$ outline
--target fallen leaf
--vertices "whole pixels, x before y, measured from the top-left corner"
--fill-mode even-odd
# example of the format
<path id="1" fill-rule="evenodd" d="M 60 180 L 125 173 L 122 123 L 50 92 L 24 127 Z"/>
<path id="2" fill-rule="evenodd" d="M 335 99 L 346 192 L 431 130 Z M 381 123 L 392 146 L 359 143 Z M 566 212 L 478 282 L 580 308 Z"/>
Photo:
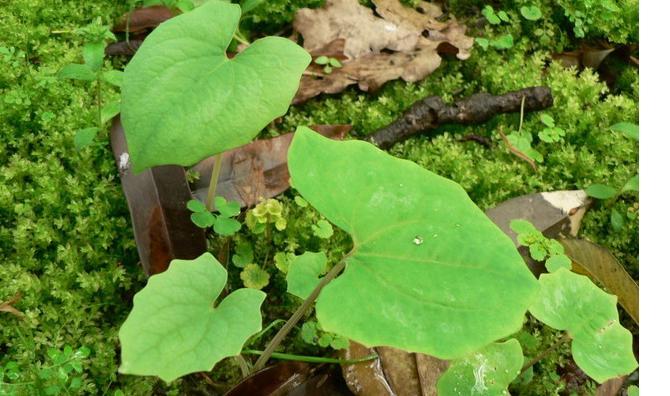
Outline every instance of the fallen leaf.
<path id="1" fill-rule="evenodd" d="M 609 380 L 599 385 L 596 391 L 596 396 L 617 396 L 625 381 L 628 376 L 620 376 L 622 377 L 617 377 Z"/>
<path id="2" fill-rule="evenodd" d="M 440 53 L 454 54 L 460 59 L 467 59 L 474 39 L 465 35 L 466 28 L 453 19 L 447 22 L 441 22 L 434 18 L 438 12 L 434 5 L 421 4 L 425 14 L 403 5 L 397 0 L 375 0 L 376 11 L 381 17 L 375 16 L 372 9 L 360 5 L 357 0 L 329 0 L 322 9 L 300 9 L 294 20 L 294 29 L 304 37 L 304 46 L 315 58 L 331 49 L 331 54 L 342 60 L 343 67 L 334 69 L 331 73 L 324 73 L 320 66 L 313 64 L 303 76 L 299 90 L 292 103 L 300 103 L 321 93 L 337 93 L 350 85 L 357 84 L 362 91 L 374 91 L 388 81 L 400 78 L 409 82 L 419 81 L 434 71 L 441 63 Z M 341 52 L 332 51 L 339 44 Z"/>
<path id="3" fill-rule="evenodd" d="M 610 292 L 616 295 L 619 303 L 635 322 L 639 324 L 639 289 L 638 285 L 625 269 L 611 253 L 607 249 L 585 240 L 569 239 L 561 239 L 560 242 L 565 248 L 565 254 L 573 260 L 573 271 L 588 276 L 602 285 Z"/>
<path id="4" fill-rule="evenodd" d="M 387 347 L 368 348 L 351 340 L 349 348 L 340 352 L 341 357 L 347 359 L 356 359 L 375 354 L 379 355 L 379 359 L 362 364 L 348 365 L 342 365 L 342 373 L 349 388 L 356 396 L 437 396 L 437 380 L 447 368 L 449 364 L 447 360 L 442 360 L 428 355 L 417 353 L 409 353 L 398 349 Z"/>
<path id="5" fill-rule="evenodd" d="M 142 265 L 147 274 L 152 275 L 165 271 L 172 259 L 194 259 L 206 251 L 206 241 L 204 231 L 193 224 L 190 219 L 190 212 L 185 204 L 192 198 L 183 167 L 170 165 L 153 167 L 136 175 L 132 173 L 123 129 L 118 116 L 113 119 L 111 131 L 111 141 L 124 192 L 130 212 L 136 244 Z"/>
<path id="6" fill-rule="evenodd" d="M 163 22 L 173 17 L 174 15 L 172 11 L 167 7 L 163 6 L 150 6 L 136 9 L 128 13 L 124 14 L 114 26 L 111 30 L 116 33 L 136 33 L 148 29 L 154 28 Z"/>
<path id="7" fill-rule="evenodd" d="M 6 312 L 14 315 L 18 317 L 22 317 L 23 313 L 16 309 L 13 305 L 17 303 L 20 299 L 21 295 L 18 291 L 12 298 L 6 301 L 0 303 L 0 312 Z"/>
<path id="8" fill-rule="evenodd" d="M 222 196 L 229 201 L 237 201 L 243 206 L 253 206 L 262 198 L 267 199 L 280 194 L 290 187 L 286 155 L 294 133 L 289 133 L 270 139 L 258 140 L 235 149 L 224 152 L 221 169 L 217 186 L 217 195 Z M 192 186 L 194 196 L 204 202 L 206 198 L 213 165 L 215 161 L 215 155 L 202 161 L 189 170 L 197 173 L 201 176 Z M 342 140 L 351 129 L 351 125 L 318 125 L 312 127 L 323 135 L 331 138 Z"/>
<path id="9" fill-rule="evenodd" d="M 135 54 L 143 42 L 145 40 L 139 39 L 133 39 L 128 41 L 122 41 L 110 44 L 106 47 L 105 52 L 105 56 L 131 56 Z"/>

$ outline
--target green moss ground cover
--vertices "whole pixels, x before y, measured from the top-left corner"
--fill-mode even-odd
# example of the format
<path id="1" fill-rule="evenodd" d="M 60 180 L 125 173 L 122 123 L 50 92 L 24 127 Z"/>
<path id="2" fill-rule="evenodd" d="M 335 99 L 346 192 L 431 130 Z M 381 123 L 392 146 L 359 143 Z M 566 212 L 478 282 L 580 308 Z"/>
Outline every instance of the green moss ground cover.
<path id="1" fill-rule="evenodd" d="M 7 385 L 0 385 L 0 394 L 40 394 L 72 388 L 70 393 L 143 395 L 214 389 L 194 374 L 167 386 L 156 379 L 118 375 L 118 328 L 130 310 L 132 296 L 146 281 L 139 267 L 126 205 L 107 140 L 101 135 L 95 145 L 78 152 L 72 143 L 75 130 L 95 124 L 93 87 L 85 83 L 60 80 L 54 75 L 64 64 L 80 62 L 80 48 L 87 35 L 76 30 L 100 19 L 101 25 L 109 25 L 129 8 L 127 1 L 54 1 L 46 5 L 36 0 L 0 1 L 0 300 L 6 300 L 19 291 L 23 296 L 15 307 L 24 313 L 23 319 L 0 312 L 0 362 Z M 514 38 L 513 48 L 502 50 L 476 48 L 468 61 L 448 60 L 426 80 L 415 84 L 394 81 L 372 95 L 350 89 L 340 95 L 317 98 L 292 110 L 267 133 L 292 131 L 297 125 L 349 123 L 360 137 L 392 122 L 413 102 L 429 95 L 439 95 L 449 102 L 484 90 L 496 94 L 535 85 L 551 86 L 556 104 L 546 111 L 566 133 L 563 142 L 543 143 L 536 137 L 542 126 L 538 114 L 526 114 L 523 128 L 535 134 L 534 148 L 545 157 L 537 172 L 507 151 L 497 131 L 509 134 L 518 128 L 518 115 L 500 116 L 481 126 L 442 126 L 433 135 L 412 139 L 393 148 L 390 153 L 414 161 L 425 168 L 460 183 L 483 209 L 512 197 L 533 192 L 582 188 L 597 182 L 619 187 L 638 172 L 638 143 L 608 129 L 620 121 L 638 122 L 638 73 L 631 65 L 618 65 L 621 75 L 611 89 L 593 71 L 566 69 L 550 61 L 552 53 L 579 46 L 579 28 L 587 39 L 607 38 L 616 43 L 637 42 L 637 1 L 583 2 L 540 2 L 544 18 L 536 22 L 525 21 L 517 11 L 524 3 L 510 0 L 494 6 L 507 11 L 513 22 L 494 27 L 482 21 L 479 12 L 485 2 L 449 2 L 449 9 L 471 26 L 471 35 L 492 38 L 509 32 Z M 297 205 L 290 192 L 281 200 L 288 223 L 287 230 L 259 236 L 245 231 L 235 237 L 234 245 L 252 241 L 256 260 L 266 264 L 272 279 L 265 319 L 286 318 L 299 301 L 286 295 L 283 274 L 272 264 L 276 253 L 326 250 L 332 261 L 345 253 L 350 242 L 340 231 L 328 240 L 315 235 L 311 228 L 321 217 L 314 210 Z M 610 249 L 637 279 L 638 261 L 637 197 L 626 194 L 612 205 L 597 204 L 585 217 L 581 235 Z M 249 34 L 276 33 L 284 28 L 299 7 L 319 5 L 317 0 L 281 0 L 259 7 L 245 23 Z M 568 365 L 567 351 L 559 349 L 529 382 L 513 388 L 524 394 L 554 394 L 556 367 Z M 82 365 L 62 378 L 57 353 L 68 349 L 89 348 L 90 355 L 67 358 Z M 551 344 L 554 336 L 550 330 L 530 322 L 524 331 L 530 335 L 524 348 Z M 226 360 L 210 376 L 219 383 L 233 382 L 238 374 L 235 364 Z M 296 353 L 328 353 L 326 349 L 307 344 L 297 333 L 287 348 Z M 609 218 L 612 208 L 630 215 L 622 230 L 614 231 Z M 492 148 L 458 140 L 469 133 L 492 138 Z M 239 272 L 231 271 L 232 287 L 242 285 Z M 213 239 L 212 251 L 221 251 L 221 241 Z M 106 98 L 118 94 L 111 88 L 103 93 Z M 580 387 L 584 393 L 593 388 L 592 383 Z M 604 11 L 598 8 L 607 3 L 615 4 Z"/>

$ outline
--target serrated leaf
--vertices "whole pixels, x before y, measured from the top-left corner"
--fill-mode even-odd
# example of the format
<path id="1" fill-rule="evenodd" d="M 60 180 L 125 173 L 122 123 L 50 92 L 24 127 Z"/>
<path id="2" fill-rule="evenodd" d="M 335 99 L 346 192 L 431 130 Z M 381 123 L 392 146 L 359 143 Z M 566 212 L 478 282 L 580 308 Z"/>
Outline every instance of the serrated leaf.
<path id="1" fill-rule="evenodd" d="M 518 234 L 531 234 L 539 232 L 532 223 L 526 220 L 522 219 L 515 219 L 510 222 L 510 229 L 511 229 Z"/>
<path id="2" fill-rule="evenodd" d="M 325 272 L 326 268 L 327 259 L 324 252 L 312 253 L 314 252 L 307 252 L 296 257 L 289 266 L 286 278 L 287 282 L 287 291 L 292 294 L 305 300 L 318 284 L 320 280 L 320 276 Z"/>
<path id="3" fill-rule="evenodd" d="M 240 16 L 240 6 L 219 1 L 209 1 L 196 9 L 163 22 L 149 35 L 125 69 L 122 90 L 122 119 L 126 134 L 134 173 L 152 166 L 167 164 L 191 165 L 206 157 L 249 142 L 269 122 L 285 113 L 297 90 L 301 74 L 311 61 L 310 55 L 293 41 L 278 37 L 268 37 L 258 40 L 232 59 L 227 59 L 226 50 L 237 27 Z"/>
<path id="4" fill-rule="evenodd" d="M 221 216 L 228 217 L 236 216 L 240 214 L 240 210 L 241 208 L 239 203 L 235 201 L 228 201 L 223 197 L 217 196 L 214 201 L 215 207 L 219 212 Z"/>
<path id="5" fill-rule="evenodd" d="M 120 87 L 122 86 L 124 73 L 122 71 L 118 70 L 109 70 L 102 73 L 102 77 L 103 81 L 115 86 Z"/>
<path id="6" fill-rule="evenodd" d="M 91 127 L 87 128 L 80 129 L 75 132 L 74 143 L 76 149 L 79 150 L 86 146 L 90 145 L 94 140 L 97 135 L 98 131 L 98 127 Z"/>
<path id="7" fill-rule="evenodd" d="M 601 184 L 593 184 L 585 189 L 586 193 L 590 196 L 599 199 L 607 199 L 611 198 L 615 196 L 617 192 L 614 188 Z"/>
<path id="8" fill-rule="evenodd" d="M 86 67 L 87 66 L 94 72 L 98 72 L 102 67 L 104 59 L 105 46 L 105 42 L 96 42 L 92 43 L 88 43 L 83 46 L 83 56 Z"/>
<path id="9" fill-rule="evenodd" d="M 193 213 L 190 217 L 194 224 L 201 228 L 207 228 L 213 226 L 217 218 L 211 213 L 206 211 L 204 212 L 199 212 Z"/>
<path id="10" fill-rule="evenodd" d="M 537 261 L 544 261 L 547 255 L 547 252 L 543 245 L 539 243 L 534 243 L 536 244 L 531 244 L 529 247 L 529 251 L 532 258 Z"/>
<path id="11" fill-rule="evenodd" d="M 628 122 L 621 122 L 615 124 L 610 127 L 611 130 L 617 132 L 624 134 L 625 136 L 635 140 L 639 140 L 639 125 Z"/>
<path id="12" fill-rule="evenodd" d="M 503 343 L 493 343 L 467 357 L 450 362 L 448 370 L 440 378 L 438 382 L 438 392 L 439 396 L 462 395 L 488 395 L 492 396 L 509 395 L 507 391 L 508 386 L 516 377 L 524 362 L 524 358 L 521 346 L 516 339 L 511 339 Z"/>
<path id="13" fill-rule="evenodd" d="M 410 162 L 394 158 L 370 144 L 362 141 L 335 142 L 323 137 L 305 127 L 299 127 L 288 153 L 289 171 L 293 185 L 305 199 L 331 222 L 351 234 L 355 248 L 347 258 L 345 272 L 324 288 L 316 303 L 316 315 L 325 331 L 332 332 L 369 346 L 385 345 L 414 352 L 421 352 L 444 358 L 459 357 L 516 331 L 521 327 L 525 311 L 537 292 L 537 283 L 510 239 L 480 211 L 458 184 L 438 176 Z"/>
<path id="14" fill-rule="evenodd" d="M 559 255 L 554 255 L 548 258 L 545 264 L 546 267 L 549 272 L 556 272 L 559 268 L 563 268 L 571 270 L 572 266 L 572 262 L 569 257 L 563 254 L 557 254 Z"/>
<path id="15" fill-rule="evenodd" d="M 201 212 L 206 212 L 207 210 L 205 204 L 198 200 L 194 199 L 187 201 L 187 207 L 190 211 L 198 213 Z"/>
<path id="16" fill-rule="evenodd" d="M 632 349 L 632 334 L 619 323 L 615 296 L 606 293 L 597 287 L 588 277 L 576 274 L 562 268 L 550 274 L 540 275 L 540 295 L 530 308 L 530 312 L 538 319 L 553 328 L 567 331 L 572 338 L 572 354 L 577 365 L 588 375 L 599 383 L 611 378 L 628 374 L 636 368 L 637 364 Z"/>
<path id="17" fill-rule="evenodd" d="M 241 229 L 241 223 L 234 219 L 223 217 L 225 216 L 218 216 L 215 221 L 213 225 L 213 229 L 217 234 L 225 236 L 229 236 L 234 234 Z"/>
<path id="18" fill-rule="evenodd" d="M 533 5 L 529 6 L 522 6 L 520 10 L 521 13 L 524 18 L 528 20 L 533 21 L 539 20 L 542 16 L 542 12 L 541 11 L 537 6 Z"/>
<path id="19" fill-rule="evenodd" d="M 623 192 L 628 191 L 639 191 L 639 174 L 630 178 L 623 187 L 622 190 Z"/>
<path id="20" fill-rule="evenodd" d="M 150 277 L 147 286 L 135 295 L 133 309 L 119 331 L 121 346 L 121 365 L 118 371 L 125 374 L 146 375 L 156 375 L 167 382 L 189 373 L 211 370 L 217 362 L 226 357 L 239 354 L 246 340 L 261 329 L 261 319 L 260 307 L 265 297 L 264 292 L 248 289 L 239 289 L 226 296 L 216 308 L 214 304 L 227 280 L 227 272 L 211 254 L 206 253 L 193 260 L 174 260 L 165 272 Z"/>
<path id="21" fill-rule="evenodd" d="M 246 287 L 254 289 L 261 289 L 269 284 L 269 274 L 258 265 L 256 264 L 248 264 L 241 273 L 240 276 L 245 286 Z"/>
<path id="22" fill-rule="evenodd" d="M 89 81 L 94 81 L 97 77 L 96 73 L 91 70 L 88 66 L 81 64 L 69 64 L 64 67 L 58 72 L 57 76 L 62 79 L 69 79 Z"/>

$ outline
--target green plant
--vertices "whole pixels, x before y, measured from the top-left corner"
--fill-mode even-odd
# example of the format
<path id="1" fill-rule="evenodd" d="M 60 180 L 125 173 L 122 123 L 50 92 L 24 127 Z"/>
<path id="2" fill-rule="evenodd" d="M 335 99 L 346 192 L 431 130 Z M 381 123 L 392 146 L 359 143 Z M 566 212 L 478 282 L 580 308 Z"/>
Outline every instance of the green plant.
<path id="1" fill-rule="evenodd" d="M 517 233 L 517 240 L 520 245 L 528 247 L 531 256 L 534 260 L 542 262 L 546 261 L 546 267 L 551 273 L 560 268 L 564 268 L 571 269 L 571 259 L 565 255 L 565 249 L 558 241 L 547 238 L 529 222 L 525 220 L 513 220 L 510 225 L 510 228 Z"/>
<path id="2" fill-rule="evenodd" d="M 324 56 L 318 56 L 313 62 L 319 65 L 322 65 L 324 73 L 329 74 L 333 72 L 333 68 L 341 68 L 342 66 L 341 62 L 337 58 Z"/>
<path id="3" fill-rule="evenodd" d="M 493 25 L 497 25 L 503 22 L 510 22 L 509 17 L 506 12 L 501 10 L 496 12 L 489 4 L 483 8 L 481 12 L 488 22 Z"/>
<path id="4" fill-rule="evenodd" d="M 214 206 L 219 215 L 210 212 L 202 202 L 194 199 L 187 202 L 187 208 L 193 212 L 191 219 L 198 227 L 203 228 L 213 227 L 213 230 L 218 234 L 224 236 L 229 236 L 240 230 L 242 224 L 234 218 L 240 214 L 240 206 L 238 202 L 234 201 L 226 201 L 225 198 L 219 196 L 214 199 Z"/>
<path id="5" fill-rule="evenodd" d="M 545 128 L 538 133 L 539 138 L 544 142 L 548 143 L 552 143 L 561 141 L 565 135 L 565 131 L 561 128 L 556 126 L 553 117 L 547 114 L 542 114 L 540 117 L 541 122 L 544 124 Z"/>

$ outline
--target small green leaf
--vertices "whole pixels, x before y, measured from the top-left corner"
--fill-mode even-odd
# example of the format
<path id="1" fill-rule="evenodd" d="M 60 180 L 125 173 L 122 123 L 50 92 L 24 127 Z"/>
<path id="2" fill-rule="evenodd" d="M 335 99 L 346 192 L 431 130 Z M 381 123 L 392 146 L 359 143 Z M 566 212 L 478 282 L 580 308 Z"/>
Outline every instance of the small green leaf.
<path id="1" fill-rule="evenodd" d="M 555 123 L 554 118 L 547 114 L 541 114 L 540 117 L 541 122 L 548 127 L 552 128 L 555 127 Z"/>
<path id="2" fill-rule="evenodd" d="M 526 220 L 522 219 L 515 219 L 510 222 L 510 229 L 519 234 L 529 234 L 539 232 L 532 223 Z"/>
<path id="3" fill-rule="evenodd" d="M 330 65 L 326 65 L 323 70 L 324 70 L 325 73 L 328 74 L 332 73 L 332 67 Z"/>
<path id="4" fill-rule="evenodd" d="M 524 358 L 521 346 L 516 339 L 511 339 L 503 343 L 493 343 L 466 357 L 451 361 L 448 370 L 440 378 L 437 384 L 439 396 L 464 395 L 488 395 L 492 396 L 509 395 L 507 391 L 508 386 L 516 377 L 524 362 Z"/>
<path id="5" fill-rule="evenodd" d="M 85 358 L 89 356 L 90 354 L 90 349 L 87 347 L 83 346 L 79 348 L 75 354 L 76 357 L 81 358 Z"/>
<path id="6" fill-rule="evenodd" d="M 597 287 L 588 277 L 576 274 L 560 267 L 556 272 L 540 275 L 541 293 L 530 308 L 530 312 L 538 319 L 553 328 L 567 331 L 573 340 L 572 345 L 573 358 L 579 367 L 589 376 L 600 383 L 617 376 L 627 375 L 638 366 L 632 350 L 633 341 L 631 333 L 619 324 L 616 296 L 608 294 Z"/>
<path id="7" fill-rule="evenodd" d="M 234 219 L 229 218 L 222 216 L 218 216 L 215 221 L 213 225 L 213 230 L 218 234 L 224 236 L 229 236 L 234 234 L 241 229 L 241 223 Z"/>
<path id="8" fill-rule="evenodd" d="M 98 72 L 102 67 L 104 59 L 105 49 L 105 43 L 101 41 L 102 42 L 88 43 L 83 46 L 83 57 L 86 65 L 94 72 Z"/>
<path id="9" fill-rule="evenodd" d="M 635 140 L 639 140 L 639 125 L 628 122 L 621 122 L 615 124 L 610 127 L 611 130 L 615 132 L 619 132 L 630 138 Z"/>
<path id="10" fill-rule="evenodd" d="M 624 225 L 624 219 L 621 213 L 617 210 L 613 208 L 610 214 L 610 222 L 612 226 L 612 228 L 616 231 L 620 231 L 623 229 Z"/>
<path id="11" fill-rule="evenodd" d="M 223 197 L 217 196 L 214 201 L 215 208 L 219 211 L 220 215 L 226 217 L 230 217 L 239 215 L 241 209 L 240 204 L 236 201 L 228 201 Z"/>
<path id="12" fill-rule="evenodd" d="M 639 191 L 639 174 L 630 178 L 623 187 L 622 190 L 623 192 L 628 191 Z"/>
<path id="13" fill-rule="evenodd" d="M 269 274 L 258 265 L 256 264 L 248 264 L 240 274 L 240 278 L 242 279 L 244 286 L 249 288 L 256 289 L 261 289 L 269 284 L 269 280 L 270 278 Z"/>
<path id="14" fill-rule="evenodd" d="M 327 65 L 329 61 L 329 58 L 326 56 L 318 56 L 314 61 L 314 63 L 321 65 Z"/>
<path id="15" fill-rule="evenodd" d="M 207 211 L 205 204 L 200 201 L 196 199 L 192 199 L 187 202 L 187 207 L 190 211 L 198 213 Z"/>
<path id="16" fill-rule="evenodd" d="M 475 42 L 479 45 L 485 50 L 489 47 L 489 40 L 485 38 L 477 37 L 476 39 L 475 37 Z"/>
<path id="17" fill-rule="evenodd" d="M 204 212 L 197 212 L 190 215 L 191 219 L 194 224 L 201 228 L 207 228 L 213 226 L 217 218 L 211 213 L 206 211 Z"/>
<path id="18" fill-rule="evenodd" d="M 331 342 L 330 343 L 330 347 L 336 350 L 346 349 L 349 348 L 350 343 L 348 339 L 340 336 L 334 335 Z"/>
<path id="19" fill-rule="evenodd" d="M 261 4 L 262 4 L 264 0 L 243 0 L 240 2 L 241 10 L 242 14 L 245 14 L 251 11 L 256 8 Z"/>
<path id="20" fill-rule="evenodd" d="M 329 62 L 330 66 L 337 68 L 343 67 L 340 61 L 336 58 L 330 58 Z"/>
<path id="21" fill-rule="evenodd" d="M 119 331 L 121 346 L 121 366 L 118 371 L 125 374 L 146 375 L 155 375 L 168 382 L 190 373 L 210 370 L 223 358 L 239 354 L 244 344 L 251 335 L 261 330 L 260 306 L 265 298 L 264 292 L 248 289 L 238 289 L 226 296 L 217 307 L 213 306 L 227 281 L 227 273 L 224 267 L 208 252 L 193 260 L 173 260 L 165 272 L 151 276 L 146 287 L 135 295 L 133 309 Z"/>
<path id="22" fill-rule="evenodd" d="M 611 198 L 615 196 L 617 192 L 614 188 L 601 184 L 593 184 L 585 189 L 586 195 L 599 199 L 607 199 Z"/>
<path id="23" fill-rule="evenodd" d="M 286 278 L 287 282 L 287 291 L 292 294 L 305 300 L 318 284 L 320 280 L 320 276 L 325 272 L 326 268 L 327 259 L 324 252 L 312 253 L 314 252 L 305 252 L 304 254 L 295 257 L 292 263 L 290 264 Z"/>
<path id="24" fill-rule="evenodd" d="M 315 345 L 318 337 L 318 332 L 316 322 L 312 321 L 308 321 L 303 324 L 301 328 L 301 337 L 307 344 Z"/>
<path id="25" fill-rule="evenodd" d="M 324 220 L 319 220 L 316 225 L 312 225 L 311 227 L 315 235 L 320 238 L 325 239 L 330 238 L 333 234 L 333 229 L 331 225 L 328 221 Z"/>
<path id="26" fill-rule="evenodd" d="M 524 18 L 528 20 L 533 21 L 539 20 L 542 16 L 542 12 L 541 11 L 537 6 L 533 5 L 529 6 L 522 6 L 520 10 L 521 13 Z"/>
<path id="27" fill-rule="evenodd" d="M 514 40 L 512 35 L 510 34 L 506 34 L 504 35 L 496 38 L 492 40 L 491 40 L 490 44 L 493 48 L 500 49 L 507 49 L 512 48 L 514 44 Z"/>
<path id="28" fill-rule="evenodd" d="M 553 239 L 549 239 L 545 238 L 546 242 L 546 247 L 549 255 L 560 255 L 565 253 L 565 249 L 562 244 L 558 241 Z"/>
<path id="29" fill-rule="evenodd" d="M 639 396 L 639 390 L 638 386 L 632 385 L 631 385 L 627 388 L 627 392 L 628 396 Z"/>
<path id="30" fill-rule="evenodd" d="M 317 344 L 323 348 L 327 347 L 330 345 L 333 340 L 333 336 L 329 333 L 323 333 L 318 339 Z"/>
<path id="31" fill-rule="evenodd" d="M 244 268 L 248 264 L 252 263 L 254 258 L 253 250 L 252 245 L 248 242 L 243 242 L 238 244 L 236 248 L 235 253 L 232 258 L 232 261 L 235 266 L 239 268 Z"/>
<path id="32" fill-rule="evenodd" d="M 121 103 L 118 99 L 104 105 L 101 110 L 101 123 L 104 124 L 113 118 L 120 113 Z"/>
<path id="33" fill-rule="evenodd" d="M 122 71 L 118 70 L 109 70 L 102 73 L 102 77 L 103 81 L 115 86 L 120 87 L 122 86 L 124 73 Z"/>
<path id="34" fill-rule="evenodd" d="M 98 131 L 98 127 L 90 127 L 86 128 L 80 129 L 75 132 L 74 143 L 76 149 L 79 150 L 91 144 L 94 140 L 97 135 Z"/>
<path id="35" fill-rule="evenodd" d="M 274 259 L 275 267 L 285 274 L 288 273 L 291 264 L 296 257 L 293 253 L 279 252 L 274 255 Z"/>
<path id="36" fill-rule="evenodd" d="M 303 207 L 304 208 L 308 206 L 309 206 L 308 202 L 304 200 L 305 199 L 300 196 L 296 196 L 294 199 L 294 200 L 299 207 Z"/>
<path id="37" fill-rule="evenodd" d="M 544 244 L 536 243 L 529 246 L 529 251 L 532 258 L 537 261 L 544 261 L 547 255 L 547 252 L 543 245 Z"/>
<path id="38" fill-rule="evenodd" d="M 511 22 L 510 21 L 508 14 L 505 11 L 501 10 L 499 11 L 498 11 L 497 15 L 501 21 L 507 22 Z"/>
<path id="39" fill-rule="evenodd" d="M 96 73 L 92 71 L 88 66 L 81 64 L 68 64 L 59 71 L 57 75 L 60 78 L 65 79 L 69 79 L 89 81 L 94 81 L 97 77 Z"/>
<path id="40" fill-rule="evenodd" d="M 514 132 L 507 136 L 510 144 L 530 158 L 540 163 L 544 162 L 543 161 L 543 156 L 538 152 L 531 147 L 532 141 L 532 136 L 530 133 L 520 132 Z"/>
<path id="41" fill-rule="evenodd" d="M 75 390 L 80 389 L 83 383 L 81 377 L 73 377 L 68 388 L 72 390 Z M 81 373 L 81 371 L 77 371 L 80 373 Z"/>
<path id="42" fill-rule="evenodd" d="M 563 254 L 555 255 L 550 257 L 546 260 L 545 266 L 549 272 L 554 272 L 560 268 L 565 268 L 569 270 L 572 268 L 572 262 L 569 257 Z"/>
<path id="43" fill-rule="evenodd" d="M 490 5 L 486 5 L 482 11 L 482 14 L 490 24 L 497 25 L 501 23 L 500 19 L 496 14 L 494 10 Z"/>
<path id="44" fill-rule="evenodd" d="M 195 8 L 195 6 L 191 0 L 178 0 L 176 4 L 176 8 L 180 10 L 183 14 L 184 13 L 191 11 Z"/>

